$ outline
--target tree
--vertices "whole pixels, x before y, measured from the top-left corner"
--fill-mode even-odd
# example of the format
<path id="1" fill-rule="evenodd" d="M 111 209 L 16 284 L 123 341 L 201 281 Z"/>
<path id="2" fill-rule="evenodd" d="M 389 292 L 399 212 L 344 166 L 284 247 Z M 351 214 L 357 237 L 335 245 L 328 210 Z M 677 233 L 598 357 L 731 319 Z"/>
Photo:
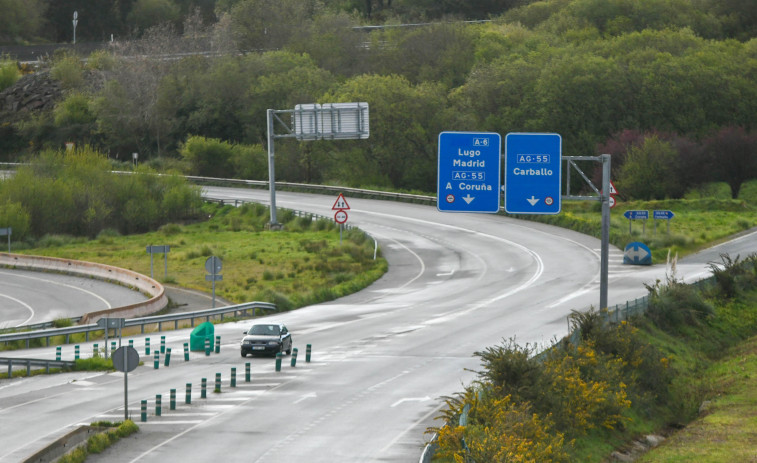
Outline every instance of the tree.
<path id="1" fill-rule="evenodd" d="M 732 199 L 738 198 L 741 186 L 746 181 L 757 177 L 757 134 L 747 132 L 743 127 L 725 127 L 705 141 L 706 149 L 709 154 L 715 175 L 718 180 L 727 182 L 731 190 Z"/>
<path id="2" fill-rule="evenodd" d="M 677 154 L 672 145 L 656 136 L 650 136 L 644 140 L 643 144 L 639 146 L 633 146 L 629 149 L 626 160 L 621 170 L 618 182 L 618 188 L 631 198 L 645 200 L 672 198 L 679 198 L 683 196 L 685 189 L 677 175 L 677 167 L 678 161 Z"/>
<path id="3" fill-rule="evenodd" d="M 127 23 L 138 31 L 144 31 L 152 27 L 157 26 L 163 23 L 178 23 L 181 14 L 179 6 L 175 4 L 172 0 L 137 0 L 127 18 Z"/>
<path id="4" fill-rule="evenodd" d="M 42 0 L 0 0 L 0 11 L 3 13 L 0 16 L 0 44 L 5 43 L 10 44 L 23 43 L 36 37 L 42 25 L 46 6 Z"/>
<path id="5" fill-rule="evenodd" d="M 317 0 L 244 0 L 231 7 L 232 29 L 239 48 L 246 51 L 255 50 L 270 50 L 283 48 L 293 37 L 300 32 L 315 15 L 318 8 Z"/>

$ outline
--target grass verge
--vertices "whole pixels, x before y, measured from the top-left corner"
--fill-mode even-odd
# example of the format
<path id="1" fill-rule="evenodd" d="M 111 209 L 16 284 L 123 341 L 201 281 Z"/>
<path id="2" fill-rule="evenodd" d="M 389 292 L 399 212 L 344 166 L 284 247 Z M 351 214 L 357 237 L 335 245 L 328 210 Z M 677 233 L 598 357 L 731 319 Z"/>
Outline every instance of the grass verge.
<path id="1" fill-rule="evenodd" d="M 126 420 L 119 423 L 100 422 L 91 424 L 93 426 L 104 427 L 113 429 L 106 429 L 92 436 L 87 440 L 86 444 L 78 447 L 57 460 L 58 463 L 82 463 L 86 461 L 88 455 L 101 453 L 122 438 L 127 437 L 139 431 L 138 427 L 132 420 Z"/>

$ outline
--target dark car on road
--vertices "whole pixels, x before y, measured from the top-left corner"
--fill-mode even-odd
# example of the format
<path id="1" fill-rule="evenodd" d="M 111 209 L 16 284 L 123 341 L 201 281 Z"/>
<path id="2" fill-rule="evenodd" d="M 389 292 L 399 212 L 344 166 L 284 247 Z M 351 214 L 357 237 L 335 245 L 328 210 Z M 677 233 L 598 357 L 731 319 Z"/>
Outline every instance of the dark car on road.
<path id="1" fill-rule="evenodd" d="M 248 331 L 244 332 L 245 335 L 240 344 L 241 348 L 241 356 L 245 357 L 249 354 L 275 354 L 280 352 L 288 354 L 292 353 L 292 337 L 285 325 L 278 323 L 269 323 L 267 324 L 254 324 Z"/>

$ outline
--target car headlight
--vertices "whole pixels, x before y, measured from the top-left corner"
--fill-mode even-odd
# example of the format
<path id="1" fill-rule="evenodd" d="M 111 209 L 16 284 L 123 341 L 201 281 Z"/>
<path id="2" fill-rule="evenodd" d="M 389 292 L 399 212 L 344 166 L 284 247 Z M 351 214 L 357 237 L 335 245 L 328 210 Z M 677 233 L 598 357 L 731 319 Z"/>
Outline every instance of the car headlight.
<path id="1" fill-rule="evenodd" d="M 280 342 L 278 341 L 269 341 L 268 344 L 272 346 L 279 345 L 280 345 Z"/>
<path id="2" fill-rule="evenodd" d="M 240 344 L 244 345 L 248 345 L 252 344 L 252 341 L 248 340 L 243 340 Z"/>

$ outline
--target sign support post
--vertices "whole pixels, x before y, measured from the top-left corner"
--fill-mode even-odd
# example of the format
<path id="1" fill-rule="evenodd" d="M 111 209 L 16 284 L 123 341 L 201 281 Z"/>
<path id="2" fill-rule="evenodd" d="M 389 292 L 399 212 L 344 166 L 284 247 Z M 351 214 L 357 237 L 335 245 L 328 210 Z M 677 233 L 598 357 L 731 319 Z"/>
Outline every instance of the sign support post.
<path id="1" fill-rule="evenodd" d="M 267 109 L 267 132 L 268 152 L 271 229 L 279 229 L 281 225 L 277 222 L 276 211 L 275 188 L 274 145 L 275 138 L 294 138 L 300 141 L 308 140 L 365 139 L 369 138 L 369 104 L 364 102 L 349 103 L 300 104 L 291 110 Z M 275 134 L 275 121 L 285 128 L 286 134 Z M 291 115 L 291 124 L 285 123 L 278 115 L 287 113 Z"/>

